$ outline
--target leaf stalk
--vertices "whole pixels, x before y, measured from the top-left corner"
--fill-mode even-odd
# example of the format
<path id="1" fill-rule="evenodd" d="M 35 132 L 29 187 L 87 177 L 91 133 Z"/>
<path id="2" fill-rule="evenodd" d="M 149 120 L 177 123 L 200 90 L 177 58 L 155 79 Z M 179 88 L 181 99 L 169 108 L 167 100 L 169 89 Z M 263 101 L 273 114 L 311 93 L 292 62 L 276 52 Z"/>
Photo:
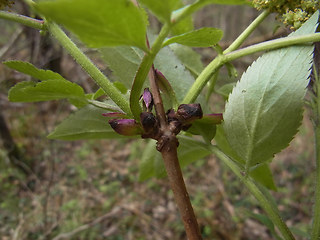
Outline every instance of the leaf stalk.
<path id="1" fill-rule="evenodd" d="M 133 115 L 136 120 L 139 119 L 140 114 L 141 112 L 141 108 L 139 102 L 139 100 L 143 86 L 144 83 L 151 67 L 157 54 L 160 50 L 162 46 L 162 44 L 164 40 L 168 35 L 170 31 L 171 27 L 171 25 L 167 23 L 162 28 L 158 36 L 154 42 L 149 52 L 145 53 L 145 54 L 140 65 L 135 77 L 131 91 L 130 98 L 130 107 Z"/>
<path id="2" fill-rule="evenodd" d="M 22 15 L 10 12 L 4 11 L 0 11 L 0 18 L 15 22 L 22 24 L 26 26 L 34 28 L 40 30 L 45 30 L 45 25 L 43 20 L 40 20 L 29 17 Z"/>
<path id="3" fill-rule="evenodd" d="M 229 53 L 223 55 L 219 55 L 206 67 L 198 77 L 195 82 L 189 90 L 182 102 L 187 104 L 195 101 L 195 100 L 212 76 L 222 65 L 226 63 L 248 55 L 262 51 L 272 50 L 284 47 L 288 47 L 293 45 L 306 44 L 311 44 L 312 42 L 316 42 L 320 41 L 320 33 L 316 33 L 312 34 L 308 34 L 300 36 L 290 37 L 286 37 L 256 44 L 245 48 L 233 51 Z"/>
<path id="4" fill-rule="evenodd" d="M 46 24 L 48 30 L 59 42 L 69 53 L 76 61 L 76 62 L 82 66 L 82 67 L 92 78 L 104 91 L 123 111 L 129 115 L 131 115 L 131 112 L 129 104 L 127 100 L 124 96 L 111 82 L 95 65 L 73 42 L 62 30 L 59 26 L 52 22 L 48 21 Z"/>

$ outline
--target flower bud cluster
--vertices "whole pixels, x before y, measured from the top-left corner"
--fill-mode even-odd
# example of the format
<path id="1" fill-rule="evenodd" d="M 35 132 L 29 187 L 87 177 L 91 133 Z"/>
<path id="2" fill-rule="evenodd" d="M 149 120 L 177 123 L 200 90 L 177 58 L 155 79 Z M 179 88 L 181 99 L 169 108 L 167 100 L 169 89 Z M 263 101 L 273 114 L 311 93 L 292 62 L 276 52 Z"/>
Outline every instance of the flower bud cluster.
<path id="1" fill-rule="evenodd" d="M 278 14 L 277 18 L 285 24 L 292 27 L 290 29 L 297 29 L 306 21 L 310 18 L 315 11 L 319 9 L 320 5 L 319 0 L 253 0 L 252 2 L 254 7 L 258 9 L 258 10 L 267 9 L 271 12 L 279 13 Z"/>
<path id="2" fill-rule="evenodd" d="M 151 93 L 147 87 L 141 97 L 144 111 L 140 115 L 140 122 L 138 122 L 134 119 L 127 119 L 129 118 L 126 114 L 122 113 L 106 113 L 102 115 L 110 118 L 109 123 L 112 128 L 118 133 L 122 135 L 128 136 L 141 135 L 142 138 L 150 138 L 163 142 L 163 133 L 169 130 L 171 134 L 176 135 L 182 130 L 186 131 L 192 124 L 195 121 L 203 118 L 204 121 L 210 124 L 219 124 L 223 121 L 222 114 L 208 114 L 204 116 L 203 115 L 202 109 L 200 104 L 181 104 L 176 111 L 173 109 L 168 110 L 166 114 L 166 119 L 167 123 L 165 129 L 161 129 L 158 118 L 152 113 L 153 103 L 153 98 Z M 161 146 L 161 143 L 158 144 Z"/>

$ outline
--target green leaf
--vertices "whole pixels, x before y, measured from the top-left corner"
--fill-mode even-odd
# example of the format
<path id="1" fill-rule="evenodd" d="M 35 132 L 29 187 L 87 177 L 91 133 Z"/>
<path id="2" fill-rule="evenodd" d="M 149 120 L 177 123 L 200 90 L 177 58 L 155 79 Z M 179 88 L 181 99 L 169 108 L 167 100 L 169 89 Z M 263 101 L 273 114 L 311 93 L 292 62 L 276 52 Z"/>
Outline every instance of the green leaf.
<path id="1" fill-rule="evenodd" d="M 171 85 L 176 94 L 178 102 L 182 101 L 184 96 L 194 82 L 194 78 L 186 68 L 179 60 L 172 51 L 169 47 L 164 47 L 166 48 L 161 49 L 157 56 L 154 63 L 155 64 L 155 68 L 159 70 L 164 75 Z"/>
<path id="2" fill-rule="evenodd" d="M 245 160 L 245 171 L 248 172 L 249 168 L 257 164 L 262 163 L 272 158 L 274 154 L 279 152 L 287 146 L 297 132 L 297 128 L 301 125 L 303 100 L 305 94 L 311 67 L 313 49 L 313 45 L 305 45 L 301 46 L 294 46 L 269 52 L 265 54 L 252 64 L 244 74 L 229 96 L 229 100 L 225 107 L 224 122 L 224 129 L 228 140 L 232 148 L 241 158 Z M 313 33 L 317 26 L 318 14 L 316 14 L 296 32 L 292 35 L 298 36 L 302 33 Z"/>
<path id="3" fill-rule="evenodd" d="M 128 90 L 126 86 L 121 82 L 117 81 L 118 82 L 114 82 L 113 84 L 122 94 L 126 94 Z"/>
<path id="4" fill-rule="evenodd" d="M 187 131 L 188 132 L 195 135 L 201 135 L 205 141 L 209 144 L 210 144 L 216 133 L 216 125 L 210 123 L 202 122 L 200 121 L 202 120 L 196 120 L 192 125 Z"/>
<path id="5" fill-rule="evenodd" d="M 146 34 L 146 28 L 147 22 L 145 12 L 141 9 L 135 6 L 131 1 L 125 0 L 58 0 L 54 1 L 42 1 L 36 4 L 35 8 L 46 17 L 51 19 L 60 24 L 62 24 L 69 30 L 75 34 L 85 43 L 90 47 L 114 46 L 125 45 L 136 46 L 144 50 L 147 49 L 145 38 Z"/>
<path id="6" fill-rule="evenodd" d="M 110 100 L 106 100 L 102 102 L 100 101 L 92 100 L 88 100 L 89 103 L 94 106 L 100 108 L 105 109 L 105 111 L 118 112 L 122 112 L 122 111 L 113 101 L 109 99 Z"/>
<path id="7" fill-rule="evenodd" d="M 174 53 L 181 62 L 194 76 L 198 76 L 204 68 L 203 64 L 201 60 L 201 55 L 193 50 L 191 47 L 185 46 L 178 44 L 171 44 L 170 47 L 172 49 Z"/>
<path id="8" fill-rule="evenodd" d="M 36 68 L 35 66 L 28 62 L 18 61 L 5 61 L 7 62 L 3 62 L 6 66 L 10 68 L 25 74 L 29 75 L 34 78 L 38 79 L 42 81 L 47 80 L 53 80 L 55 79 L 64 80 L 64 79 L 61 75 L 50 70 L 44 70 Z"/>
<path id="9" fill-rule="evenodd" d="M 105 94 L 104 90 L 101 88 L 99 88 L 95 93 L 90 96 L 90 99 L 95 100 L 102 96 L 106 95 Z"/>
<path id="10" fill-rule="evenodd" d="M 108 66 L 112 71 L 116 81 L 122 82 L 127 88 L 131 89 L 134 77 L 140 64 L 143 57 L 143 51 L 137 48 L 124 46 L 119 47 L 109 48 L 103 48 L 99 49 L 100 54 L 101 52 L 102 59 L 106 62 Z"/>
<path id="11" fill-rule="evenodd" d="M 118 134 L 112 129 L 108 123 L 108 118 L 102 116 L 102 113 L 106 113 L 106 110 L 89 105 L 87 105 L 68 117 L 59 124 L 52 133 L 49 134 L 48 138 L 51 139 L 69 140 L 90 139 L 99 139 L 120 138 L 124 137 Z"/>
<path id="12" fill-rule="evenodd" d="M 84 102 L 86 99 L 83 89 L 78 85 L 69 81 L 57 79 L 58 80 L 49 80 L 36 83 L 31 81 L 27 81 L 21 82 L 12 87 L 9 92 L 9 100 L 13 102 L 31 102 L 46 101 L 62 99 L 71 99 L 76 98 L 83 99 Z"/>
<path id="13" fill-rule="evenodd" d="M 156 0 L 139 0 L 140 4 L 141 3 L 149 9 L 160 21 L 165 22 L 170 22 L 171 16 L 172 11 L 173 11 L 178 8 L 182 5 L 181 0 L 160 0 L 162 1 Z"/>
<path id="14" fill-rule="evenodd" d="M 177 43 L 188 46 L 195 47 L 209 47 L 218 43 L 221 39 L 223 35 L 223 31 L 219 29 L 215 28 L 204 27 L 190 32 L 185 33 L 181 35 L 173 37 L 167 40 L 163 43 L 163 47 L 173 43 Z"/>
<path id="15" fill-rule="evenodd" d="M 271 170 L 270 169 L 269 164 L 270 163 L 266 162 L 252 168 L 251 170 L 250 168 L 250 173 L 249 175 L 255 180 L 267 188 L 274 191 L 277 191 L 277 188 L 274 182 Z"/>
<path id="16" fill-rule="evenodd" d="M 155 146 L 155 141 L 150 141 L 146 147 L 141 160 L 139 168 L 140 169 L 139 178 L 142 181 L 154 176 L 160 178 L 165 176 L 166 174 L 163 162 L 160 153 L 156 150 Z M 188 137 L 183 136 L 179 136 L 179 142 L 180 144 L 178 148 L 178 157 L 181 167 L 184 167 L 197 160 L 208 156 L 211 152 L 207 149 L 206 144 L 200 142 Z"/>
<path id="17" fill-rule="evenodd" d="M 230 83 L 226 84 L 216 90 L 216 93 L 220 94 L 225 100 L 227 100 L 229 96 L 229 95 L 232 91 L 235 85 L 235 83 Z"/>
<path id="18" fill-rule="evenodd" d="M 215 128 L 217 128 L 216 131 L 215 140 L 218 146 L 224 153 L 230 157 L 235 161 L 236 161 L 242 165 L 244 165 L 245 161 L 240 157 L 237 154 L 231 147 L 226 137 L 226 135 L 222 125 L 220 125 Z M 224 117 L 225 119 L 225 116 Z"/>
<path id="19" fill-rule="evenodd" d="M 252 167 L 249 172 L 249 175 L 255 180 L 261 184 L 268 189 L 276 191 L 277 189 L 274 182 L 272 174 L 269 167 L 267 163 L 264 163 L 257 166 Z M 235 161 L 236 161 L 243 166 L 244 166 L 245 162 L 242 158 L 238 156 L 236 152 L 231 148 L 226 138 L 223 127 L 219 125 L 218 124 L 216 134 L 214 139 L 221 150 Z"/>
<path id="20" fill-rule="evenodd" d="M 154 176 L 155 176 L 155 168 L 154 164 L 155 158 L 157 154 L 156 145 L 156 141 L 154 140 L 149 140 L 147 144 L 144 148 L 144 150 L 142 154 L 141 160 L 139 164 L 139 181 L 143 181 Z"/>

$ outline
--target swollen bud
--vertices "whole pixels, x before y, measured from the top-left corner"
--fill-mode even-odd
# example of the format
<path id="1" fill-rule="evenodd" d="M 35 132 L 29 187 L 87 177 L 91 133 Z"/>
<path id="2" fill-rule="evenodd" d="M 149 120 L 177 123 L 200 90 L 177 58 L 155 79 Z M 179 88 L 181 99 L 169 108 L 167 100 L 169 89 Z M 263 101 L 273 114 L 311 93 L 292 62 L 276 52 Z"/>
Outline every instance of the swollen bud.
<path id="1" fill-rule="evenodd" d="M 154 138 L 156 137 L 159 131 L 159 126 L 155 116 L 150 112 L 142 112 L 140 115 L 140 121 L 143 128 L 144 132 L 142 135 L 143 138 L 148 138 L 146 137 Z"/>
<path id="2" fill-rule="evenodd" d="M 184 125 L 191 123 L 195 120 L 200 119 L 204 116 L 203 115 L 202 109 L 200 104 L 181 104 L 178 108 L 177 112 L 177 116 L 183 124 Z"/>
<path id="3" fill-rule="evenodd" d="M 143 101 L 144 106 L 145 106 L 147 111 L 150 112 L 152 111 L 153 105 L 153 97 L 149 89 L 150 88 L 145 88 L 143 93 L 141 97 Z"/>
<path id="4" fill-rule="evenodd" d="M 133 119 L 113 119 L 108 121 L 110 125 L 118 134 L 126 136 L 132 136 L 141 134 L 142 132 L 140 125 Z"/>

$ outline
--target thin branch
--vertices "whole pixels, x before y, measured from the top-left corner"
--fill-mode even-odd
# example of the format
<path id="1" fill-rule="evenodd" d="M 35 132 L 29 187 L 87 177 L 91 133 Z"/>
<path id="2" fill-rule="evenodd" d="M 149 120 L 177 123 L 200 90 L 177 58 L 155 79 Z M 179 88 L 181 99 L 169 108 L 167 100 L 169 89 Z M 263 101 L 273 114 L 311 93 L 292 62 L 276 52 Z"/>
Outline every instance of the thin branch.
<path id="1" fill-rule="evenodd" d="M 174 195 L 175 201 L 178 207 L 181 217 L 183 221 L 186 233 L 189 240 L 200 240 L 202 239 L 199 228 L 198 223 L 193 210 L 187 190 L 183 178 L 182 173 L 177 154 L 178 141 L 174 131 L 168 123 L 166 118 L 165 111 L 163 105 L 162 100 L 156 79 L 155 74 L 153 66 L 149 73 L 151 90 L 156 111 L 157 118 L 159 119 L 160 125 L 160 129 L 161 135 L 158 141 L 157 149 L 161 152 L 165 167 L 168 177 L 170 185 Z"/>
<path id="2" fill-rule="evenodd" d="M 195 216 L 190 200 L 183 178 L 180 165 L 178 160 L 177 151 L 177 142 L 173 139 L 170 141 L 168 141 L 161 152 L 164 163 L 170 184 L 172 190 L 174 195 L 175 201 L 178 207 L 181 217 L 183 221 L 188 240 L 200 240 L 202 239 L 196 217 Z"/>

